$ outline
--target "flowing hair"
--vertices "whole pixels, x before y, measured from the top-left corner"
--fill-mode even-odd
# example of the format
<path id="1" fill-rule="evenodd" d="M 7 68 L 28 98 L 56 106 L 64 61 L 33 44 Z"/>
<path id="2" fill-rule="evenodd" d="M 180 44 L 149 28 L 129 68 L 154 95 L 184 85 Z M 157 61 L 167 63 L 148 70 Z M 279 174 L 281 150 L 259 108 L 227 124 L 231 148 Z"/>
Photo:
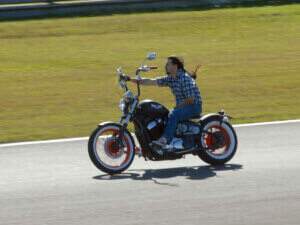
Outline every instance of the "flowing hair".
<path id="1" fill-rule="evenodd" d="M 172 63 L 178 66 L 177 67 L 177 68 L 182 70 L 187 73 L 188 73 L 195 81 L 197 77 L 197 73 L 198 69 L 202 66 L 201 65 L 197 65 L 194 71 L 192 72 L 187 71 L 184 66 L 184 61 L 182 57 L 174 56 L 173 55 L 168 57 L 168 60 L 171 60 Z"/>

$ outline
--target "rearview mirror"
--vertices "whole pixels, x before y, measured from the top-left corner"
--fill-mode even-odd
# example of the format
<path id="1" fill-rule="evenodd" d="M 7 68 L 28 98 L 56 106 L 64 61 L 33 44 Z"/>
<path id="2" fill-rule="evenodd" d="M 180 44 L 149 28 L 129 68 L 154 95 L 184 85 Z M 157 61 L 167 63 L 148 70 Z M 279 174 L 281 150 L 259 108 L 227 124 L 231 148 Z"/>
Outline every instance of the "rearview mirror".
<path id="1" fill-rule="evenodd" d="M 148 52 L 147 58 L 148 60 L 152 60 L 156 59 L 157 54 L 155 53 L 157 52 L 150 52 L 149 54 Z"/>

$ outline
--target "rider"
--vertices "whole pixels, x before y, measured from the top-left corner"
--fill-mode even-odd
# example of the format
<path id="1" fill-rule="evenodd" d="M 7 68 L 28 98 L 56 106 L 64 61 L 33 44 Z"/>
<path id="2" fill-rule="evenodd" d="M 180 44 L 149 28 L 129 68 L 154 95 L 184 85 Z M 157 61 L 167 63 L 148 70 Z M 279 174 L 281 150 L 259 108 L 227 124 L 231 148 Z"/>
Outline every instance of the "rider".
<path id="1" fill-rule="evenodd" d="M 195 81 L 196 77 L 196 72 L 199 66 L 193 74 L 189 74 L 184 67 L 184 62 L 182 58 L 175 56 L 169 56 L 167 60 L 165 67 L 167 75 L 165 76 L 154 78 L 155 79 L 141 78 L 140 80 L 134 79 L 129 79 L 134 83 L 138 82 L 143 85 L 154 85 L 164 87 L 169 87 L 176 99 L 176 107 L 169 112 L 167 124 L 163 134 L 158 140 L 153 141 L 154 144 L 164 147 L 171 141 L 175 134 L 177 123 L 180 121 L 186 120 L 196 116 L 200 115 L 202 111 L 202 102 L 199 89 L 197 86 Z"/>

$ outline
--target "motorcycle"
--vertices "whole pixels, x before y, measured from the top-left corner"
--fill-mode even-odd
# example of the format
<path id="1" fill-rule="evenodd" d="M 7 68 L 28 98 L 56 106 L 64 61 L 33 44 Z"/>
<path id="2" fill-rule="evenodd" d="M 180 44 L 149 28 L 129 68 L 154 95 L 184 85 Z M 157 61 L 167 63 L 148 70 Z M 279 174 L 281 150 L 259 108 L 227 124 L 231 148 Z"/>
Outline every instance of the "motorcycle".
<path id="1" fill-rule="evenodd" d="M 225 114 L 223 110 L 217 113 L 212 113 L 203 115 L 184 121 L 178 122 L 175 136 L 169 145 L 163 149 L 159 146 L 153 145 L 152 141 L 158 139 L 162 134 L 166 125 L 169 111 L 166 107 L 159 103 L 151 100 L 144 100 L 140 101 L 139 97 L 141 92 L 139 82 L 137 82 L 137 94 L 134 94 L 127 86 L 128 76 L 123 72 L 121 68 L 117 68 L 117 73 L 119 85 L 125 91 L 119 106 L 123 114 L 118 123 L 109 121 L 100 123 L 90 136 L 88 143 L 88 150 L 90 159 L 97 168 L 104 172 L 112 175 L 121 173 L 131 165 L 136 154 L 146 160 L 158 161 L 165 160 L 174 160 L 183 158 L 185 155 L 190 154 L 197 156 L 206 163 L 213 165 L 222 165 L 229 161 L 236 153 L 238 142 L 236 133 L 230 122 L 231 117 Z M 150 71 L 158 68 L 154 66 L 148 66 L 143 63 L 147 60 L 154 60 L 157 54 L 151 51 L 147 56 L 141 66 L 137 68 L 135 75 L 138 80 L 141 79 L 141 73 Z M 128 131 L 127 126 L 131 121 L 134 126 L 134 134 L 139 145 L 139 148 L 132 134 Z"/>

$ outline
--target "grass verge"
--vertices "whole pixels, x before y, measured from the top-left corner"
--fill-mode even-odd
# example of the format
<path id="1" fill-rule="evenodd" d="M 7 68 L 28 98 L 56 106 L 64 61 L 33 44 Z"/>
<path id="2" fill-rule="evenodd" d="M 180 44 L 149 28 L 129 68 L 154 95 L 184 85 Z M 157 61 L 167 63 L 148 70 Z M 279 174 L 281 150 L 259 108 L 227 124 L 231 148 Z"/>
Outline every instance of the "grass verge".
<path id="1" fill-rule="evenodd" d="M 299 28 L 300 12 L 300 5 L 288 5 L 286 6 L 275 6 L 210 10 L 206 11 L 185 11 L 163 12 L 87 17 L 20 21 L 0 23 L 0 142 L 7 142 L 77 136 L 87 136 L 99 121 L 117 120 L 120 115 L 118 104 L 121 92 L 116 83 L 114 69 L 121 64 L 126 72 L 132 73 L 147 51 L 156 51 L 160 54 L 156 63 L 160 68 L 157 72 L 146 76 L 153 77 L 164 72 L 163 67 L 166 57 L 171 54 L 183 55 L 189 69 L 199 62 L 205 66 L 197 81 L 204 100 L 204 113 L 213 112 L 223 108 L 234 117 L 234 123 L 254 122 L 300 118 L 300 32 Z M 161 102 L 169 107 L 173 107 L 174 99 L 167 88 L 142 87 L 142 98 L 150 98 Z"/>

